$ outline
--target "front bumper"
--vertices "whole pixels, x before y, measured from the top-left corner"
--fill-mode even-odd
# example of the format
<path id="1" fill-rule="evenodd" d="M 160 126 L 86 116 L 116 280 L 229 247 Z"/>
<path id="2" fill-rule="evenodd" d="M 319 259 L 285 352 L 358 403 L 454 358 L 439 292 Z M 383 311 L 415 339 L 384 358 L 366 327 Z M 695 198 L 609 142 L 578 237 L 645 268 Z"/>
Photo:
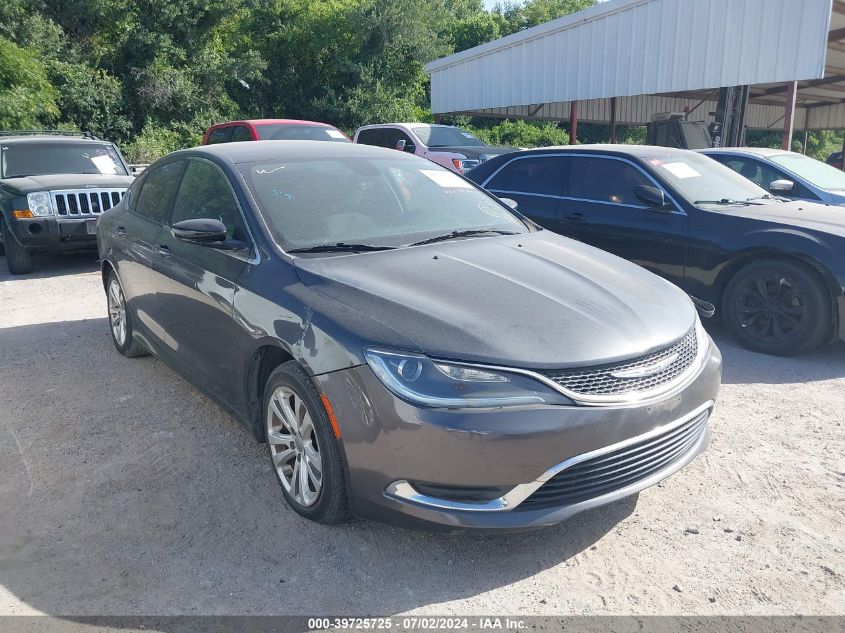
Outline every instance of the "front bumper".
<path id="1" fill-rule="evenodd" d="M 10 221 L 13 234 L 11 238 L 16 240 L 20 245 L 32 251 L 46 251 L 53 252 L 88 249 L 96 249 L 96 228 L 97 217 L 74 219 L 58 219 L 52 216 L 47 216 L 13 220 Z M 94 226 L 94 234 L 90 232 Z"/>
<path id="2" fill-rule="evenodd" d="M 681 469 L 706 447 L 710 434 L 706 419 L 718 392 L 721 374 L 721 355 L 710 341 L 705 362 L 698 374 L 679 392 L 648 404 L 591 407 L 583 406 L 540 406 L 483 410 L 451 410 L 418 408 L 397 398 L 384 388 L 367 365 L 315 377 L 330 401 L 339 424 L 347 464 L 350 508 L 359 516 L 410 526 L 452 528 L 514 529 L 555 524 L 576 513 L 635 493 Z M 525 502 L 543 485 L 568 466 L 670 430 L 703 414 L 705 420 L 675 460 L 630 483 L 600 490 L 596 496 L 561 505 Z M 476 498 L 461 496 L 466 492 Z"/>

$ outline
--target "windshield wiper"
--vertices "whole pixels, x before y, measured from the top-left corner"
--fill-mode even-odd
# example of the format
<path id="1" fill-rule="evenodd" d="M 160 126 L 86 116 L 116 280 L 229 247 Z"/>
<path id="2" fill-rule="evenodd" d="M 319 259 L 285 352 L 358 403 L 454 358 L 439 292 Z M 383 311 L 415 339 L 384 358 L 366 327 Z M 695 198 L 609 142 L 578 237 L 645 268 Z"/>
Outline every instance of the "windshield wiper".
<path id="1" fill-rule="evenodd" d="M 415 246 L 427 244 L 459 238 L 485 234 L 512 235 L 518 234 L 518 232 L 489 229 L 473 229 L 469 230 L 453 231 L 450 233 L 437 236 L 409 244 L 405 246 Z"/>
<path id="2" fill-rule="evenodd" d="M 749 205 L 753 203 L 749 201 L 740 201 L 728 198 L 724 198 L 717 200 L 697 200 L 692 203 L 696 205 L 703 204 L 732 205 Z"/>
<path id="3" fill-rule="evenodd" d="M 340 252 L 360 252 L 390 250 L 396 248 L 392 246 L 361 244 L 350 244 L 339 242 L 341 243 L 315 245 L 315 246 L 291 249 L 286 252 L 291 253 L 317 253 Z"/>

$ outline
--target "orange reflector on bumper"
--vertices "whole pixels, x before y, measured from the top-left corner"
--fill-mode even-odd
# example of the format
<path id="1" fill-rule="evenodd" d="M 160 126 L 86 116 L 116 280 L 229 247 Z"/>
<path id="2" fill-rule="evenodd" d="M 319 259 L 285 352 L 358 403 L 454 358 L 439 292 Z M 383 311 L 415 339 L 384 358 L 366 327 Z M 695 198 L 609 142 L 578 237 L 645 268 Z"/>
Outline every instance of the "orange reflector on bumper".
<path id="1" fill-rule="evenodd" d="M 22 210 L 12 210 L 12 217 L 16 219 L 30 218 L 34 217 L 33 213 L 28 209 Z"/>
<path id="2" fill-rule="evenodd" d="M 331 405 L 328 399 L 325 394 L 321 394 L 321 399 L 323 403 L 327 413 L 334 432 L 335 437 L 338 438 L 341 436 L 339 426 Z"/>

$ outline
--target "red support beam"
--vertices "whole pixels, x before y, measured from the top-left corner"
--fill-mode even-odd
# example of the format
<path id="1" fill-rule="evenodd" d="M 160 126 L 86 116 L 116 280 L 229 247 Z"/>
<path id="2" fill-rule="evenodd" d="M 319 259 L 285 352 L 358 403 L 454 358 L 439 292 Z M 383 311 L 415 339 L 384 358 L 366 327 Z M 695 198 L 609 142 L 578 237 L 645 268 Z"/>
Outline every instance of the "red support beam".
<path id="1" fill-rule="evenodd" d="M 572 101 L 570 105 L 569 132 L 570 139 L 568 144 L 573 145 L 577 144 L 577 101 Z"/>
<path id="2" fill-rule="evenodd" d="M 616 125 L 616 104 L 617 102 L 616 97 L 612 97 L 610 101 L 610 111 L 611 123 L 610 144 L 617 144 Z"/>
<path id="3" fill-rule="evenodd" d="M 790 150 L 792 141 L 794 126 L 794 116 L 796 103 L 797 87 L 797 81 L 793 81 L 788 84 L 787 89 L 782 142 L 782 149 L 786 150 Z"/>

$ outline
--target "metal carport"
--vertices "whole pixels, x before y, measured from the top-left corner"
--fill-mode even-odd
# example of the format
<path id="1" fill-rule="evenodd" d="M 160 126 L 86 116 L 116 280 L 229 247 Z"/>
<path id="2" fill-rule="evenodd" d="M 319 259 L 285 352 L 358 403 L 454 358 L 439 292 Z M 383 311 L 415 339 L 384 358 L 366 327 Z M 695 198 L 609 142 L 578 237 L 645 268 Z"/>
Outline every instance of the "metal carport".
<path id="1" fill-rule="evenodd" d="M 784 129 L 784 142 L 791 140 L 792 130 L 845 128 L 845 2 L 826 0 L 613 0 L 430 63 L 425 67 L 431 79 L 432 113 L 563 121 L 632 124 L 645 124 L 660 112 L 689 112 L 689 120 L 711 122 L 720 87 L 749 85 L 749 99 L 744 125 L 754 129 Z"/>

